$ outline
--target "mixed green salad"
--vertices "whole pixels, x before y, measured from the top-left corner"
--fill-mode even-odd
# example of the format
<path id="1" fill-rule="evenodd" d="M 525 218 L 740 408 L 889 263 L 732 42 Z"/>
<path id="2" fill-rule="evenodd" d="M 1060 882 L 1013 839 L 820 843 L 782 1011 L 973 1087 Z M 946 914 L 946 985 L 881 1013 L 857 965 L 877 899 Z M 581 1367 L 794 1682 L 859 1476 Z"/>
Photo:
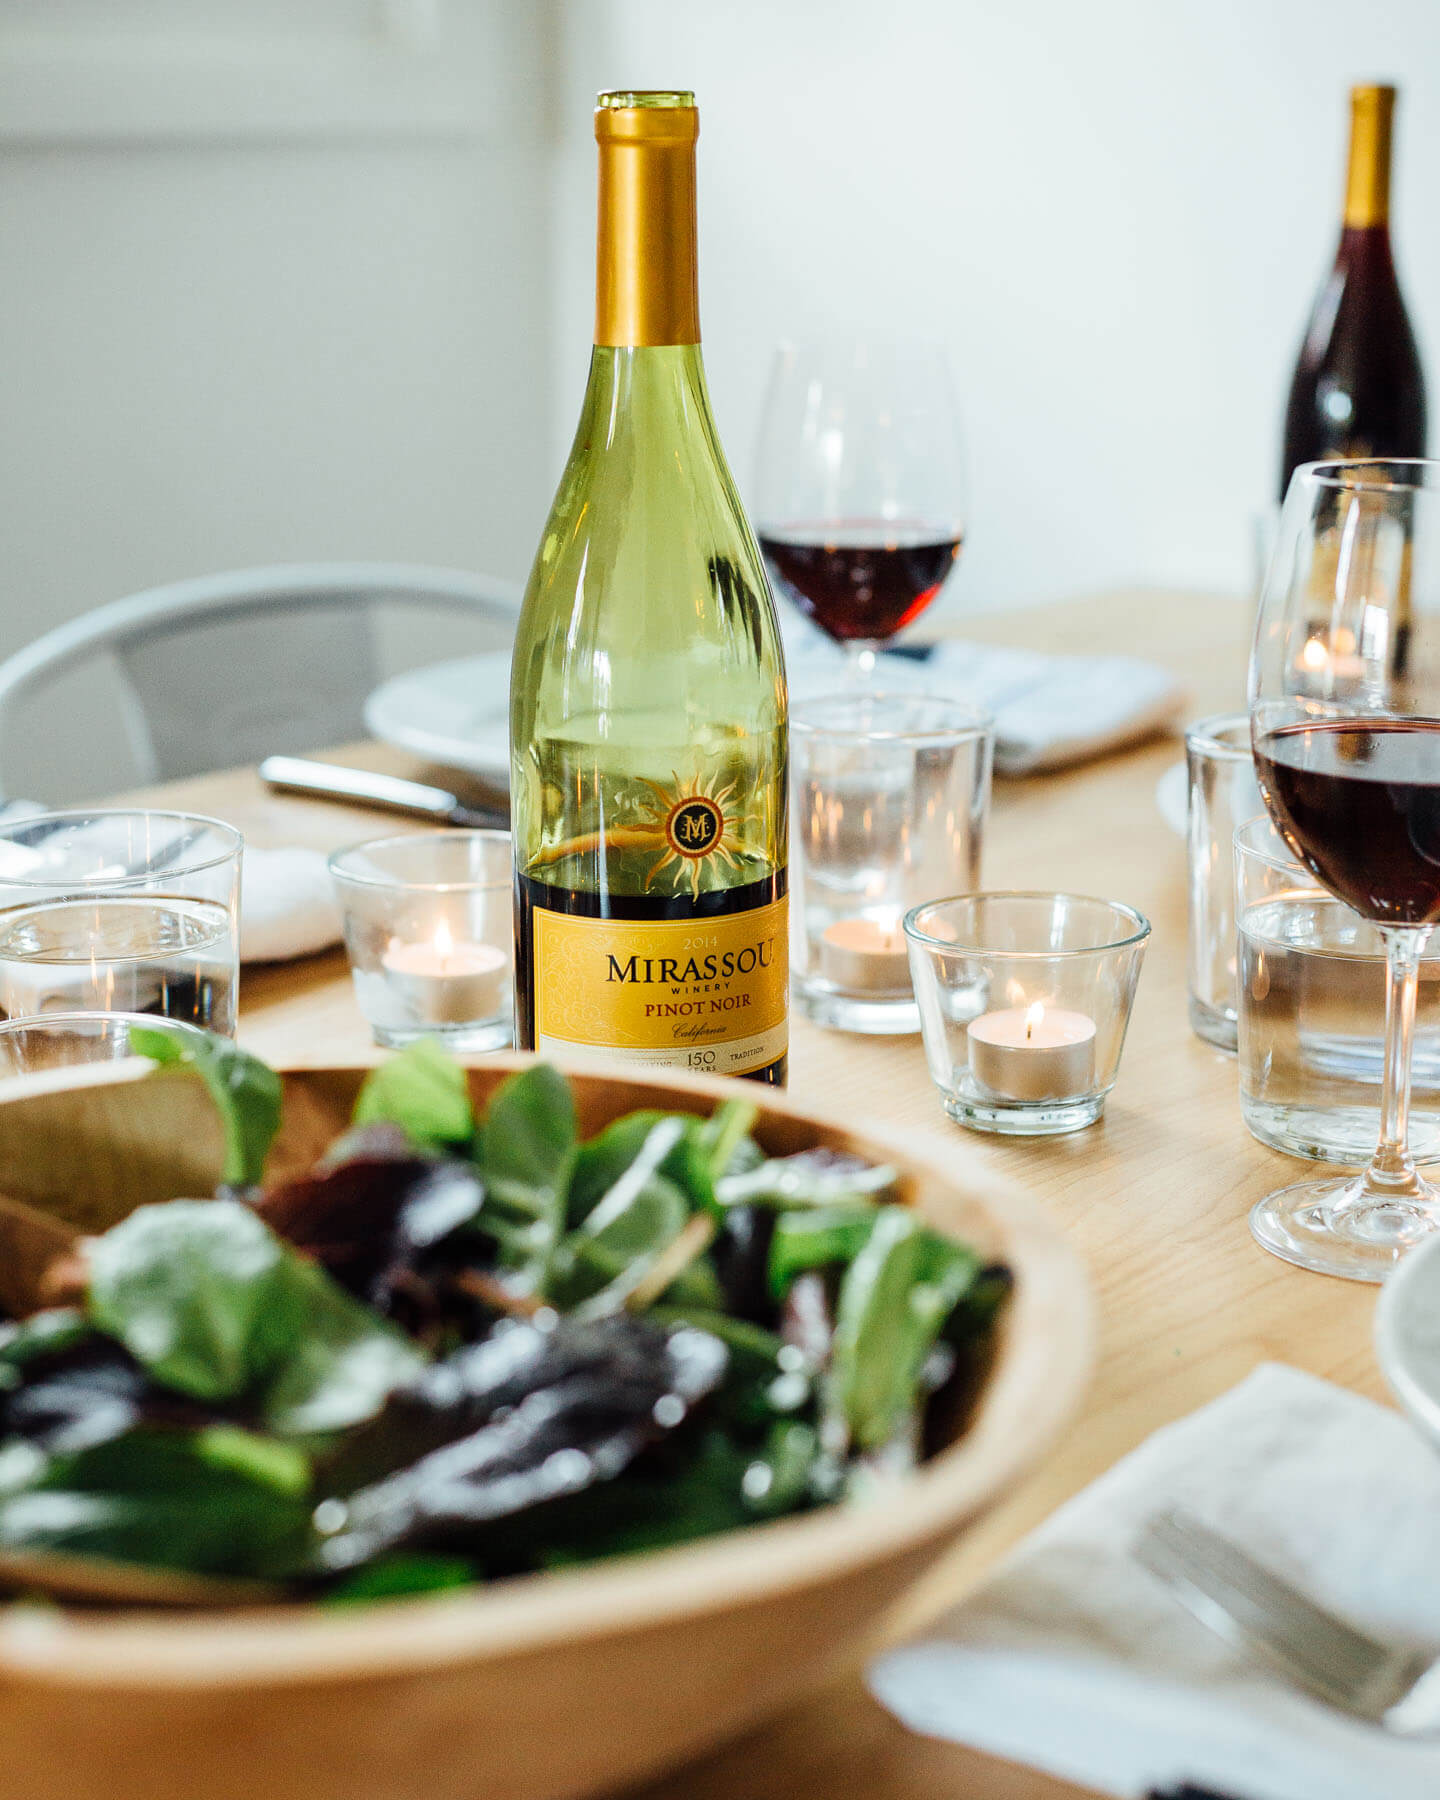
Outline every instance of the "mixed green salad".
<path id="1" fill-rule="evenodd" d="M 280 1080 L 223 1039 L 181 1052 L 170 1036 L 136 1033 L 145 1055 L 193 1064 L 209 1084 L 226 1126 L 225 1184 L 216 1197 L 145 1206 L 57 1263 L 47 1280 L 52 1304 L 0 1332 L 0 1549 L 259 1581 L 295 1595 L 359 1598 L 448 1587 L 685 1541 L 838 1500 L 910 1467 L 963 1416 L 1011 1277 L 897 1203 L 896 1172 L 826 1148 L 769 1158 L 752 1134 L 757 1109 L 736 1097 L 706 1116 L 633 1111 L 582 1142 L 567 1081 L 543 1063 L 507 1078 L 477 1120 L 462 1069 L 428 1043 L 402 1053 L 366 1078 L 350 1128 L 304 1176 L 260 1185 L 280 1118 Z"/>

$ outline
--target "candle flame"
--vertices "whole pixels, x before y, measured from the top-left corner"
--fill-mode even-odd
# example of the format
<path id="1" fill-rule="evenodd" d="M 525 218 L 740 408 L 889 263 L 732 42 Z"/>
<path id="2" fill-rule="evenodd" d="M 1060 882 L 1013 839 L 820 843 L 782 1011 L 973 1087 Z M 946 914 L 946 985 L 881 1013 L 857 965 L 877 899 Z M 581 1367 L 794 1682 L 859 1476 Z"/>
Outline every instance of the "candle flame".
<path id="1" fill-rule="evenodd" d="M 1307 638 L 1301 654 L 1302 665 L 1308 672 L 1317 673 L 1326 668 L 1330 662 L 1329 653 L 1324 644 L 1318 637 Z"/>
<path id="2" fill-rule="evenodd" d="M 442 968 L 449 962 L 454 950 L 454 941 L 452 932 L 446 920 L 443 918 L 438 921 L 433 938 L 434 947 Z"/>
<path id="3" fill-rule="evenodd" d="M 1036 1027 L 1042 1022 L 1045 1012 L 1044 1003 L 1036 1001 L 1027 1008 L 1025 1014 L 1025 1027 L 1027 1041 L 1031 1038 Z"/>

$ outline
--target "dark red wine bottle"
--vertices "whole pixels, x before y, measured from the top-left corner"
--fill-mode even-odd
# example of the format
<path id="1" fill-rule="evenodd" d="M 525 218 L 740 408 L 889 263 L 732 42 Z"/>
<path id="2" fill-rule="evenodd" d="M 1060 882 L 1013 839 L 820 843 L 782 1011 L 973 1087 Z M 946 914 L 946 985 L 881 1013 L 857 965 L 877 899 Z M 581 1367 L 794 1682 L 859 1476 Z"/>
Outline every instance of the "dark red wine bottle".
<path id="1" fill-rule="evenodd" d="M 1281 499 L 1296 465 L 1329 458 L 1424 456 L 1426 441 L 1426 408 L 1423 372 L 1395 270 L 1389 235 L 1391 132 L 1396 90 L 1388 85 L 1353 87 L 1350 148 L 1343 226 L 1335 263 L 1312 312 L 1289 394 L 1280 477 Z"/>

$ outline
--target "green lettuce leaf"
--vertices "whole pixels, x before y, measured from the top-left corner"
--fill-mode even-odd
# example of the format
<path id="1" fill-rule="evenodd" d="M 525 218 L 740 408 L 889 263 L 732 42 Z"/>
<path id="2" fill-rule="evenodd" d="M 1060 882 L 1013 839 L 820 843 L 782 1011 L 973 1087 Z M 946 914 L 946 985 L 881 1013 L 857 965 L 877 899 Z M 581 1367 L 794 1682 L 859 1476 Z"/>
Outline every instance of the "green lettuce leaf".
<path id="1" fill-rule="evenodd" d="M 577 1153 L 577 1126 L 573 1100 L 566 1079 L 551 1066 L 539 1063 L 508 1078 L 491 1097 L 478 1134 L 477 1159 L 487 1194 L 480 1223 L 491 1226 L 506 1219 L 516 1228 L 510 1235 L 515 1248 L 514 1257 L 532 1282 L 539 1282 L 564 1228 L 567 1196 Z"/>
<path id="2" fill-rule="evenodd" d="M 319 1267 L 291 1251 L 249 1208 L 237 1201 L 174 1201 L 141 1209 L 86 1247 L 89 1278 L 88 1315 L 96 1326 L 119 1340 L 157 1381 L 210 1403 L 250 1397 L 271 1429 L 286 1436 L 335 1431 L 373 1415 L 395 1387 L 419 1374 L 425 1359 L 407 1338 L 348 1295 Z"/>
<path id="3" fill-rule="evenodd" d="M 225 1156 L 221 1179 L 229 1187 L 242 1188 L 258 1184 L 280 1123 L 282 1088 L 279 1076 L 263 1062 L 238 1047 L 233 1041 L 209 1033 L 199 1040 L 157 1027 L 135 1027 L 129 1032 L 131 1048 L 158 1064 L 192 1068 L 202 1077 L 218 1109 L 224 1130 Z"/>
<path id="4" fill-rule="evenodd" d="M 420 1039 L 369 1073 L 357 1099 L 353 1115 L 356 1126 L 385 1122 L 399 1125 L 420 1149 L 468 1150 L 473 1143 L 475 1127 L 465 1071 L 444 1049 L 430 1039 Z"/>
<path id="5" fill-rule="evenodd" d="M 304 1565 L 312 1540 L 309 1464 L 299 1450 L 227 1427 L 191 1433 L 144 1428 L 75 1454 L 37 1461 L 33 1480 L 0 1495 L 0 1547 L 10 1550 L 53 1551 L 219 1575 L 258 1577 L 282 1576 Z"/>
<path id="6" fill-rule="evenodd" d="M 905 1206 L 879 1208 L 874 1227 L 846 1271 L 839 1294 L 830 1368 L 826 1380 L 826 1412 L 833 1431 L 838 1428 L 863 1451 L 878 1450 L 895 1439 L 913 1419 L 920 1403 L 921 1371 L 942 1330 L 981 1270 L 974 1253 L 930 1230 Z"/>

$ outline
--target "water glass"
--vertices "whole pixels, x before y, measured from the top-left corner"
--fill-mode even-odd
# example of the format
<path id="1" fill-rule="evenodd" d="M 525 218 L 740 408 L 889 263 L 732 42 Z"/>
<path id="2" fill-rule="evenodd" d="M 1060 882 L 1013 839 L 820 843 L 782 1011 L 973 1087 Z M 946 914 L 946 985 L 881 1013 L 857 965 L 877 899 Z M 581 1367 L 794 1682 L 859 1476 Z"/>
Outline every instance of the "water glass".
<path id="1" fill-rule="evenodd" d="M 119 1012 L 158 1015 L 232 1036 L 235 1028 L 238 958 L 237 920 L 242 841 L 239 832 L 217 820 L 174 811 L 57 811 L 0 827 L 0 1015 L 12 1019 L 55 1013 Z"/>
<path id="2" fill-rule="evenodd" d="M 1234 843 L 1239 972 L 1239 1049 L 1241 1110 L 1247 1127 L 1258 1140 L 1289 1154 L 1357 1167 L 1367 1164 L 1378 1143 L 1385 1004 L 1385 946 L 1379 930 L 1329 894 L 1291 854 L 1267 816 L 1238 828 Z M 1414 1077 L 1410 1124 L 1412 1152 L 1420 1161 L 1440 1159 L 1440 956 L 1421 960 L 1414 1037 Z"/>
<path id="3" fill-rule="evenodd" d="M 917 907 L 904 920 L 929 1070 L 949 1116 L 972 1129 L 1019 1136 L 1045 1136 L 1073 1131 L 1097 1122 L 1115 1081 L 1150 927 L 1143 915 L 1120 903 L 1064 893 L 994 892 L 960 896 Z"/>
<path id="4" fill-rule="evenodd" d="M 1265 811 L 1255 779 L 1248 713 L 1207 716 L 1189 728 L 1185 737 L 1188 778 L 1188 960 L 1189 1016 L 1192 1029 L 1206 1042 L 1233 1053 L 1237 1046 L 1236 958 L 1232 848 L 1235 829 Z"/>
<path id="5" fill-rule="evenodd" d="M 510 834 L 492 830 L 443 830 L 399 835 L 365 842 L 331 856 L 329 865 L 340 904 L 357 999 L 378 1044 L 397 1048 L 423 1037 L 437 1038 L 458 1054 L 508 1047 L 513 1038 L 513 872 Z"/>
<path id="6" fill-rule="evenodd" d="M 791 955 L 796 1003 L 807 1016 L 824 1026 L 870 1034 L 908 1033 L 920 1029 L 902 923 L 907 911 L 924 901 L 979 885 L 983 829 L 989 803 L 994 739 L 993 720 L 968 704 L 933 695 L 858 691 L 799 704 L 790 717 L 793 786 Z"/>
<path id="7" fill-rule="evenodd" d="M 80 1066 L 117 1063 L 135 1056 L 130 1039 L 132 1029 L 160 1030 L 182 1043 L 204 1043 L 204 1036 L 197 1028 L 177 1021 L 138 1014 L 98 1012 L 51 1014 L 0 1022 L 0 1081 Z"/>

